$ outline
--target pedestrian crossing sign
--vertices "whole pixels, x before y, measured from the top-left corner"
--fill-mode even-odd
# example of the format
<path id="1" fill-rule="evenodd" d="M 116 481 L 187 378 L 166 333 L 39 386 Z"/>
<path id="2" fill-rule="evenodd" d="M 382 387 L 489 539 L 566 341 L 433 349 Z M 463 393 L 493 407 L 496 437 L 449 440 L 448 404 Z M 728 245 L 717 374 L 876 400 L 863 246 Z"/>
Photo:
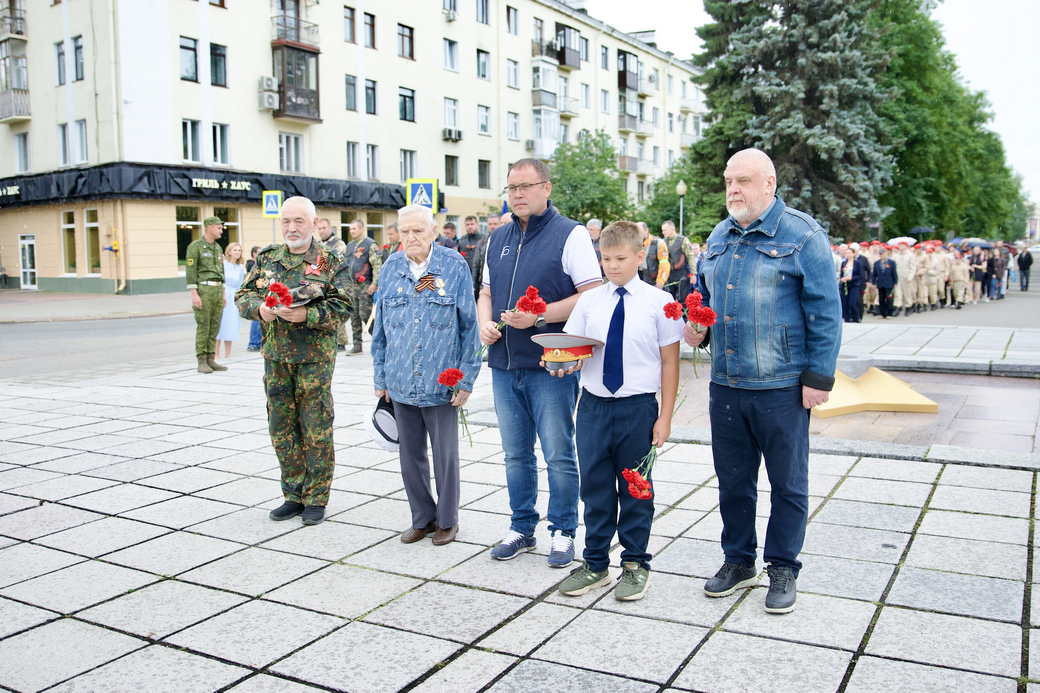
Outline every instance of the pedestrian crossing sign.
<path id="1" fill-rule="evenodd" d="M 437 202 L 438 198 L 437 183 L 437 179 L 429 178 L 409 178 L 406 182 L 406 204 L 410 205 L 414 204 L 428 207 L 435 212 L 437 211 Z"/>
<path id="2" fill-rule="evenodd" d="M 280 216 L 280 210 L 283 200 L 283 191 L 279 190 L 264 190 L 262 193 L 262 216 L 265 218 L 274 218 Z"/>

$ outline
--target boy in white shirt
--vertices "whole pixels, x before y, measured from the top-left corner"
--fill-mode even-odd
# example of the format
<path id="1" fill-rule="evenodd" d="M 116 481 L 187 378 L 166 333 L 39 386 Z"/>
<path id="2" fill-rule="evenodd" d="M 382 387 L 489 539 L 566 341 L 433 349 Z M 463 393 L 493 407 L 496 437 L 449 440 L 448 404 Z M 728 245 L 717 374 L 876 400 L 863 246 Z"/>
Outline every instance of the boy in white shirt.
<path id="1" fill-rule="evenodd" d="M 618 600 L 640 600 L 645 594 L 649 579 L 650 557 L 647 547 L 654 510 L 652 496 L 638 500 L 629 493 L 629 483 L 622 475 L 622 470 L 636 467 L 652 446 L 660 447 L 668 439 L 678 386 L 679 350 L 683 322 L 666 317 L 663 306 L 674 300 L 669 293 L 641 281 L 636 273 L 645 255 L 638 227 L 633 222 L 619 221 L 608 226 L 600 236 L 601 263 L 607 283 L 582 293 L 563 331 L 592 338 L 606 343 L 572 370 L 581 369 L 581 396 L 576 415 L 576 441 L 586 533 L 583 566 L 574 570 L 558 589 L 564 595 L 577 596 L 610 583 L 608 551 L 616 530 L 622 546 L 622 576 L 613 593 Z M 661 391 L 660 408 L 655 396 Z"/>

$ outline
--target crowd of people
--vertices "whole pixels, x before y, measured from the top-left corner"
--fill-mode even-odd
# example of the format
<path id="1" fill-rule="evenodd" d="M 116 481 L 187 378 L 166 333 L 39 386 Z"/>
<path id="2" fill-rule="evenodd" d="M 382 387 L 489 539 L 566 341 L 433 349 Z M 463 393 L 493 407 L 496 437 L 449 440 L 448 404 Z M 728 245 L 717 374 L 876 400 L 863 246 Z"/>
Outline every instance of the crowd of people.
<path id="1" fill-rule="evenodd" d="M 960 309 L 965 305 L 1004 299 L 1010 286 L 1017 282 L 1021 291 L 1028 291 L 1033 256 L 1030 252 L 999 240 L 994 243 L 975 241 L 956 245 L 930 240 L 913 243 L 905 240 L 889 243 L 875 241 L 832 246 L 832 256 L 842 302 L 843 318 L 846 322 L 861 322 L 864 312 L 886 318 L 948 308 Z"/>

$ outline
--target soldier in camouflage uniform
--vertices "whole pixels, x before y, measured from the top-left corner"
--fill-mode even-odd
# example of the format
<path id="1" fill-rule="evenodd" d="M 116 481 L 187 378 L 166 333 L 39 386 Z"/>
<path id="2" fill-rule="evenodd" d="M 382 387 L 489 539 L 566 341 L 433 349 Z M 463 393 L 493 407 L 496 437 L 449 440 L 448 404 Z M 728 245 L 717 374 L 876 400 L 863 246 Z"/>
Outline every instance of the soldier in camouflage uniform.
<path id="1" fill-rule="evenodd" d="M 364 222 L 355 219 L 350 225 L 349 230 L 351 241 L 347 243 L 346 262 L 349 268 L 349 280 L 351 284 L 350 297 L 353 310 L 350 316 L 353 339 L 352 353 L 357 354 L 362 352 L 362 331 L 370 316 L 372 309 L 372 295 L 375 291 L 382 262 L 380 249 L 373 239 L 367 236 Z"/>
<path id="2" fill-rule="evenodd" d="M 292 197 L 283 202 L 281 222 L 284 244 L 271 245 L 259 251 L 255 265 L 234 298 L 240 313 L 246 319 L 261 321 L 263 332 L 264 379 L 271 439 L 281 467 L 281 485 L 285 503 L 269 513 L 272 520 L 285 520 L 300 514 L 304 524 L 317 524 L 323 520 L 334 469 L 332 377 L 335 364 L 336 332 L 349 312 L 347 271 L 340 258 L 327 250 L 314 236 L 316 215 L 313 204 L 305 197 Z M 265 305 L 269 285 L 277 281 L 289 287 L 295 299 L 291 307 Z"/>
<path id="3" fill-rule="evenodd" d="M 331 221 L 327 218 L 319 218 L 316 223 L 316 229 L 318 237 L 323 245 L 333 254 L 341 258 L 346 258 L 346 244 L 342 239 L 339 234 L 334 231 Z M 337 332 L 337 351 L 344 351 L 347 342 L 346 331 L 346 327 L 349 320 L 349 316 L 341 324 Z"/>
<path id="4" fill-rule="evenodd" d="M 223 221 L 212 215 L 203 220 L 203 235 L 189 244 L 186 251 L 186 284 L 191 297 L 196 326 L 196 354 L 199 372 L 208 374 L 217 371 L 227 371 L 226 367 L 215 362 L 215 343 L 225 302 L 223 285 L 224 281 L 223 252 L 216 240 L 223 234 Z"/>

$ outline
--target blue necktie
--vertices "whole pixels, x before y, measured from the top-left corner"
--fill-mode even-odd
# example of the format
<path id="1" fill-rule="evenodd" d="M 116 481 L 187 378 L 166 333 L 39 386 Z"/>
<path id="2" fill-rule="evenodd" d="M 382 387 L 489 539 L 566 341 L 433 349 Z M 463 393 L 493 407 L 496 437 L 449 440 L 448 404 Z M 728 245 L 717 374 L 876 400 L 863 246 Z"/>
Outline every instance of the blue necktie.
<path id="1" fill-rule="evenodd" d="M 625 313 L 624 306 L 624 296 L 628 293 L 625 288 L 621 287 L 615 289 L 619 297 L 610 322 L 604 355 L 603 374 L 603 384 L 613 394 L 621 387 L 624 379 L 623 370 L 623 340 Z"/>

